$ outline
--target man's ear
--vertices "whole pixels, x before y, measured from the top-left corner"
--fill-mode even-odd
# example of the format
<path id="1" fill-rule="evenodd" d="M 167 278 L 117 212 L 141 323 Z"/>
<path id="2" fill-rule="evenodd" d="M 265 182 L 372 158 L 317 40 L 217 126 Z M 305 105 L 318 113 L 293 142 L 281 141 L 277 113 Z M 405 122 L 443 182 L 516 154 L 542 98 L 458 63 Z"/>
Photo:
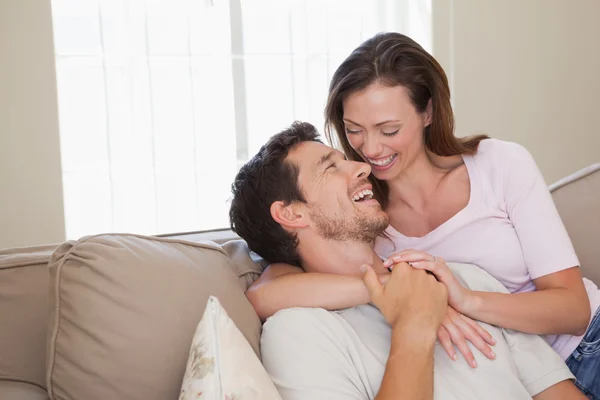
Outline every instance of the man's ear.
<path id="1" fill-rule="evenodd" d="M 426 127 L 432 124 L 432 116 L 433 112 L 432 105 L 432 99 L 430 98 L 427 105 L 425 112 L 425 117 L 424 126 Z"/>
<path id="2" fill-rule="evenodd" d="M 285 229 L 302 228 L 308 226 L 308 222 L 305 217 L 305 213 L 302 207 L 297 203 L 293 203 L 285 205 L 283 201 L 277 201 L 271 204 L 270 210 L 272 218 Z"/>

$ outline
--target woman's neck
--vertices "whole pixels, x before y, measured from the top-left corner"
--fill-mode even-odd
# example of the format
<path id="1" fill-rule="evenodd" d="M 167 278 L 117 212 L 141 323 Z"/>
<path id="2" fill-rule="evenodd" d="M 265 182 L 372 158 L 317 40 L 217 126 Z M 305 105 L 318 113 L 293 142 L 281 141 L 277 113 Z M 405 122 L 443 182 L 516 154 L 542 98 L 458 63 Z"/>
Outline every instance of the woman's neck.
<path id="1" fill-rule="evenodd" d="M 424 209 L 435 193 L 443 177 L 448 173 L 448 169 L 445 164 L 450 164 L 439 162 L 449 157 L 440 157 L 427 152 L 423 152 L 414 161 L 411 165 L 398 176 L 388 182 L 390 203 L 402 202 L 412 209 L 420 210 Z"/>

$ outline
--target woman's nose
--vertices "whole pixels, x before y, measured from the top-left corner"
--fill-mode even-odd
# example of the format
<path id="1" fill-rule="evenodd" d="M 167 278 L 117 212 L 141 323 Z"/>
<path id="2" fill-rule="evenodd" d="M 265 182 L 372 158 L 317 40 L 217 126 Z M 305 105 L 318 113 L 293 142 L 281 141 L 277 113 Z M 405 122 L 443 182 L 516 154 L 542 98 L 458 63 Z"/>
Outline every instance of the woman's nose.
<path id="1" fill-rule="evenodd" d="M 370 134 L 366 134 L 362 149 L 364 155 L 369 158 L 377 158 L 378 154 L 379 154 L 380 150 L 379 142 L 376 135 Z"/>

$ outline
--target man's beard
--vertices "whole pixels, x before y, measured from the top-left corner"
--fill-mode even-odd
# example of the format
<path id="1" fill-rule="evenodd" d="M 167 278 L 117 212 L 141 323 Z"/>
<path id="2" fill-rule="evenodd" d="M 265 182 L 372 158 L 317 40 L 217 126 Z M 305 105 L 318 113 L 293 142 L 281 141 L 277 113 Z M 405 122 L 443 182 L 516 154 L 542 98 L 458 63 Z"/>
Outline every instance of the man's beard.
<path id="1" fill-rule="evenodd" d="M 376 215 L 367 215 L 356 212 L 348 216 L 344 216 L 335 214 L 327 214 L 317 206 L 313 204 L 310 211 L 311 218 L 316 224 L 317 233 L 327 240 L 342 241 L 355 241 L 363 243 L 373 243 L 376 238 L 385 230 L 389 222 L 387 215 L 383 213 L 379 213 Z"/>

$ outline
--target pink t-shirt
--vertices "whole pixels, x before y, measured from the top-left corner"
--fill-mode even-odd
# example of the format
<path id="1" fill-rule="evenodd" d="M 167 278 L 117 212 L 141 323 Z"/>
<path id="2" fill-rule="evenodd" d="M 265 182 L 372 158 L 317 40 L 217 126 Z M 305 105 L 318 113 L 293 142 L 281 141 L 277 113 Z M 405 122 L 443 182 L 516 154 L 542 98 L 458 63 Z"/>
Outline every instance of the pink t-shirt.
<path id="1" fill-rule="evenodd" d="M 492 139 L 481 141 L 477 154 L 463 157 L 470 179 L 471 193 L 467 206 L 443 224 L 423 237 L 407 237 L 398 232 L 390 225 L 386 231 L 393 241 L 379 237 L 375 244 L 375 251 L 384 258 L 405 249 L 415 249 L 439 256 L 450 262 L 465 263 L 478 265 L 497 279 L 512 293 L 535 291 L 532 280 L 559 271 L 580 265 L 569 237 L 556 209 L 546 184 L 530 153 L 518 144 Z M 549 335 L 545 338 L 563 359 L 567 358 L 579 344 L 582 338 L 569 335 Z M 600 290 L 591 281 L 583 279 L 589 296 L 593 314 L 600 305 Z"/>

